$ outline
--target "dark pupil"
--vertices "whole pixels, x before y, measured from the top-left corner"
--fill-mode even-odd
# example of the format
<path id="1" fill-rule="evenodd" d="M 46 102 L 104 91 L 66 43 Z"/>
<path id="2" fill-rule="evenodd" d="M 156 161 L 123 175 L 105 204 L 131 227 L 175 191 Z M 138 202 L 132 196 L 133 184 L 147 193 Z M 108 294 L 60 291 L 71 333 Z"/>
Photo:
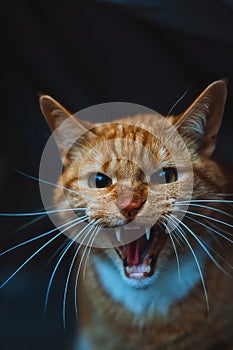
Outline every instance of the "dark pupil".
<path id="1" fill-rule="evenodd" d="M 177 169 L 175 168 L 169 167 L 167 168 L 163 168 L 161 171 L 161 169 L 154 173 L 151 178 L 151 182 L 157 184 L 169 183 L 177 181 Z"/>
<path id="2" fill-rule="evenodd" d="M 112 184 L 112 180 L 110 178 L 103 174 L 99 173 L 98 172 L 95 176 L 95 186 L 98 188 L 102 188 L 110 186 Z"/>

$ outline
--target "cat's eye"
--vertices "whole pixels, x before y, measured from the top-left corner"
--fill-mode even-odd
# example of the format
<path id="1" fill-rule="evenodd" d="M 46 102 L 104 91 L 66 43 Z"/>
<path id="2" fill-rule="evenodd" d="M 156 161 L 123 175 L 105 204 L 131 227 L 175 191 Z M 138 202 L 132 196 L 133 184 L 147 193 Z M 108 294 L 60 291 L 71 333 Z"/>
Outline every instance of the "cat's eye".
<path id="1" fill-rule="evenodd" d="M 112 179 L 107 176 L 103 174 L 98 172 L 99 173 L 94 173 L 90 175 L 88 181 L 88 185 L 93 188 L 104 188 L 109 187 L 112 183 Z"/>
<path id="2" fill-rule="evenodd" d="M 160 169 L 151 175 L 151 183 L 156 184 L 160 184 L 169 183 L 177 181 L 178 177 L 177 170 L 175 167 L 169 167 L 161 169 Z"/>

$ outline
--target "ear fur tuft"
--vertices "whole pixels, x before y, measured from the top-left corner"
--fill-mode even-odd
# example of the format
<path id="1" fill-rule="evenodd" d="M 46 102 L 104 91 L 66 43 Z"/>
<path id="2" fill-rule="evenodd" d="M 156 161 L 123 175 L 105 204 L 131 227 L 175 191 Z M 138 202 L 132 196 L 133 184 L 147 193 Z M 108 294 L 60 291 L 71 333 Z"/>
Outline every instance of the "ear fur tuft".
<path id="1" fill-rule="evenodd" d="M 209 157 L 211 156 L 216 146 L 217 136 L 221 124 L 227 95 L 227 86 L 225 80 L 218 80 L 209 85 L 197 98 L 185 112 L 176 118 L 175 125 L 182 136 L 189 139 L 198 152 L 201 156 Z"/>
<path id="2" fill-rule="evenodd" d="M 49 125 L 59 149 L 63 160 L 69 151 L 75 141 L 90 129 L 94 126 L 90 123 L 85 121 L 84 122 L 75 117 L 58 102 L 49 95 L 41 95 L 39 99 L 40 105 L 41 110 L 47 121 Z"/>

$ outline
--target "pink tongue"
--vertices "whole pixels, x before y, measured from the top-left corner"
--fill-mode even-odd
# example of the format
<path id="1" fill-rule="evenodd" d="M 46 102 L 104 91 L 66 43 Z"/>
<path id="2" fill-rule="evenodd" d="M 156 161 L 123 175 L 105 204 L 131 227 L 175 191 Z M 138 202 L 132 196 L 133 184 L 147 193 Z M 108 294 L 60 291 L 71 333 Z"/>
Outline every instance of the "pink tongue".
<path id="1" fill-rule="evenodd" d="M 141 245 L 140 243 L 140 239 L 139 239 L 134 242 L 127 244 L 127 261 L 129 266 L 135 266 L 140 264 L 140 249 Z"/>

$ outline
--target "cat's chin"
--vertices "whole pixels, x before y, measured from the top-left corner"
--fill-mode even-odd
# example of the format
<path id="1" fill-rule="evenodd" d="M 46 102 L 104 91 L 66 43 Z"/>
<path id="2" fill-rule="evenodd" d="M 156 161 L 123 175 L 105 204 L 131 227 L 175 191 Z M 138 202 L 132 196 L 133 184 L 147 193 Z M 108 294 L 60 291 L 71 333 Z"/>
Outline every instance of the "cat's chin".
<path id="1" fill-rule="evenodd" d="M 127 277 L 125 273 L 122 271 L 121 277 L 126 284 L 130 287 L 137 290 L 141 290 L 144 289 L 144 290 L 151 286 L 158 277 L 160 275 L 156 269 L 153 275 L 152 275 L 148 277 L 144 276 L 140 278 L 131 278 Z"/>
<path id="2" fill-rule="evenodd" d="M 167 235 L 162 229 L 156 225 L 150 228 L 150 234 L 146 233 L 140 237 L 136 240 L 127 244 L 116 247 L 115 248 L 118 254 L 122 261 L 123 266 L 124 274 L 127 279 L 139 281 L 144 281 L 151 277 L 155 274 L 156 268 L 156 263 L 159 255 L 166 241 Z"/>

